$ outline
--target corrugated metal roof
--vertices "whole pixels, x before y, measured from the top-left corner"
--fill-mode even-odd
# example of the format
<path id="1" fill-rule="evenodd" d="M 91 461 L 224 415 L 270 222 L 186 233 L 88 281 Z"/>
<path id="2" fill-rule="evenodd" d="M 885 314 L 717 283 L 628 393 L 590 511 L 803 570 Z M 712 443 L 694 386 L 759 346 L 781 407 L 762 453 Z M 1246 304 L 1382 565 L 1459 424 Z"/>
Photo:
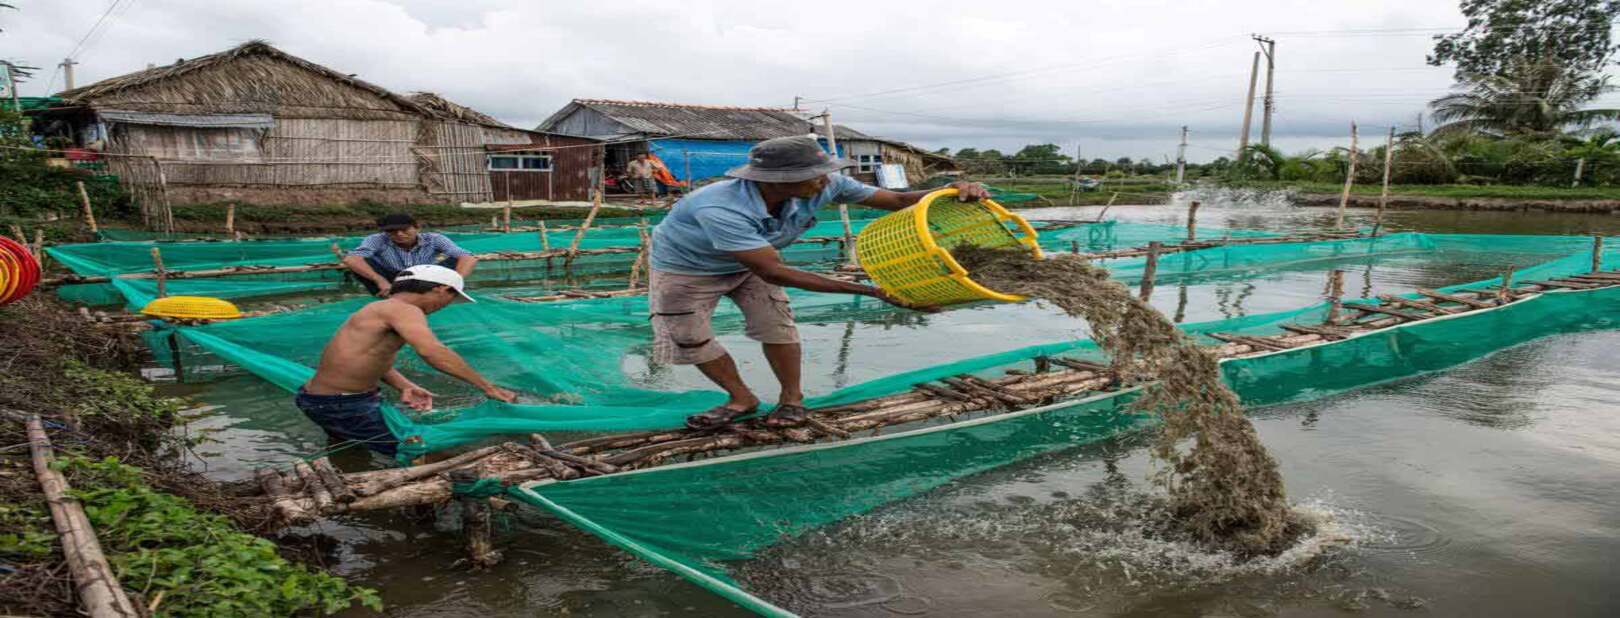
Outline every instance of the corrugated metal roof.
<path id="1" fill-rule="evenodd" d="M 146 112 L 120 110 L 96 110 L 102 121 L 133 124 L 217 128 L 233 128 L 266 129 L 275 127 L 276 123 L 273 117 L 266 113 L 211 114 L 185 114 Z"/>
<path id="2" fill-rule="evenodd" d="M 811 124 L 790 110 L 778 108 L 759 108 L 685 105 L 668 103 L 577 99 L 571 104 L 591 109 L 628 127 L 630 131 L 652 136 L 679 136 L 700 139 L 726 139 L 757 140 L 807 134 L 811 132 Z"/>

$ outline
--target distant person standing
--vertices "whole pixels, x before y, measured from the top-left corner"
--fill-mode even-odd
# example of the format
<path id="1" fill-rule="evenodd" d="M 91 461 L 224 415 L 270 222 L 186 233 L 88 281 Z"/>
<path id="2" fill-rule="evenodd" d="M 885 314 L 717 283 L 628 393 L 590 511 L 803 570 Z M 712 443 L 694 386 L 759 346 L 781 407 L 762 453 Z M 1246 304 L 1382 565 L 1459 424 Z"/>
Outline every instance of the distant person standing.
<path id="1" fill-rule="evenodd" d="M 657 194 L 657 186 L 655 176 L 656 167 L 646 152 L 636 153 L 634 159 L 629 162 L 626 167 L 627 174 L 632 188 L 643 203 L 650 202 Z"/>
<path id="2" fill-rule="evenodd" d="M 379 297 L 387 297 L 397 274 L 413 266 L 436 265 L 453 268 L 463 279 L 471 274 L 478 260 L 443 234 L 420 231 L 416 220 L 410 214 L 394 213 L 379 218 L 377 222 L 380 232 L 366 237 L 358 247 L 348 252 L 343 259 L 344 265 L 356 276 L 369 292 Z"/>

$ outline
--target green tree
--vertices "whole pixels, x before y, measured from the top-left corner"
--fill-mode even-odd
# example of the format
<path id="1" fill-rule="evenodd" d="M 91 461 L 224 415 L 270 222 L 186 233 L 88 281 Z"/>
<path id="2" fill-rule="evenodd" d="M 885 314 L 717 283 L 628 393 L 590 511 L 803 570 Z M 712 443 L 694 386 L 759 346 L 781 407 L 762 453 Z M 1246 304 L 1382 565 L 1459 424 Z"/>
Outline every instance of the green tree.
<path id="1" fill-rule="evenodd" d="M 1581 109 L 1596 96 L 1615 90 L 1606 77 L 1576 71 L 1547 61 L 1524 61 L 1515 64 L 1507 74 L 1463 73 L 1453 94 L 1431 101 L 1430 106 L 1434 118 L 1442 124 L 1434 130 L 1437 135 L 1459 132 L 1498 136 L 1545 138 L 1556 136 L 1566 129 L 1587 127 L 1596 122 L 1620 118 L 1620 109 Z"/>
<path id="2" fill-rule="evenodd" d="M 977 149 L 969 147 L 970 148 L 963 148 L 957 151 L 956 156 L 959 159 L 978 159 L 981 155 Z"/>
<path id="3" fill-rule="evenodd" d="M 1610 24 L 1620 7 L 1620 0 L 1461 0 L 1460 8 L 1468 22 L 1463 31 L 1435 37 L 1435 45 L 1427 60 L 1432 66 L 1455 64 L 1459 80 L 1465 76 L 1505 76 L 1516 71 L 1519 64 L 1525 61 L 1552 63 L 1579 74 L 1591 74 L 1602 70 L 1618 49 L 1611 41 Z"/>
<path id="4" fill-rule="evenodd" d="M 942 147 L 933 152 L 935 154 L 948 157 L 952 155 L 951 154 L 950 148 L 946 147 Z"/>

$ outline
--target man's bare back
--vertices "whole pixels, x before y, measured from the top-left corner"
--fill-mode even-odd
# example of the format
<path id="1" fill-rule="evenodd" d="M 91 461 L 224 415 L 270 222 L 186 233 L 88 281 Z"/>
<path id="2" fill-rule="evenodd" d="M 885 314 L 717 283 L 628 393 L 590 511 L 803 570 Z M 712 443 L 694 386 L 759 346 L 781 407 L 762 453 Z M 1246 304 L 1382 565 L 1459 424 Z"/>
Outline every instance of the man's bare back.
<path id="1" fill-rule="evenodd" d="M 306 391 L 316 394 L 337 394 L 366 392 L 377 388 L 384 375 L 392 369 L 397 354 L 407 341 L 390 324 L 399 321 L 416 321 L 426 327 L 426 316 L 421 310 L 407 303 L 385 300 L 370 303 L 350 316 L 341 326 L 322 352 L 315 375 L 305 387 Z"/>

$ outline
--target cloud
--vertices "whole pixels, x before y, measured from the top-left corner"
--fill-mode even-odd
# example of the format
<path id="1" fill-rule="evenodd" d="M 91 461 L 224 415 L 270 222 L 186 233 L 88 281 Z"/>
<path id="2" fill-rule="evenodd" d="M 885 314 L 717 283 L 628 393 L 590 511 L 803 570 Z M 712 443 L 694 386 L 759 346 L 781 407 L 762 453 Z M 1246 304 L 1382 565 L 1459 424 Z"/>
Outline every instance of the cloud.
<path id="1" fill-rule="evenodd" d="M 1284 144 L 1337 145 L 1353 117 L 1368 126 L 1413 123 L 1424 102 L 1448 88 L 1450 70 L 1425 66 L 1426 32 L 1341 32 L 1454 26 L 1462 21 L 1452 3 L 1375 1 L 1333 3 L 1274 0 L 1243 3 L 1241 11 L 1230 2 L 976 2 L 880 3 L 839 0 L 812 3 L 734 2 L 532 2 L 513 0 L 125 0 L 79 58 L 78 81 L 84 83 L 262 38 L 291 53 L 398 91 L 430 90 L 520 126 L 533 126 L 574 97 L 789 106 L 797 95 L 861 130 L 930 146 L 1014 149 L 1026 143 L 1079 144 L 1105 158 L 1173 155 L 1179 127 L 1187 124 L 1210 149 L 1188 151 L 1198 161 L 1235 145 L 1254 44 L 1249 31 L 1272 32 L 1278 41 L 1275 134 Z M 46 68 L 57 64 L 107 8 L 108 2 L 24 2 L 19 11 L 0 13 L 0 54 Z M 41 94 L 50 80 L 47 69 L 24 93 Z"/>

